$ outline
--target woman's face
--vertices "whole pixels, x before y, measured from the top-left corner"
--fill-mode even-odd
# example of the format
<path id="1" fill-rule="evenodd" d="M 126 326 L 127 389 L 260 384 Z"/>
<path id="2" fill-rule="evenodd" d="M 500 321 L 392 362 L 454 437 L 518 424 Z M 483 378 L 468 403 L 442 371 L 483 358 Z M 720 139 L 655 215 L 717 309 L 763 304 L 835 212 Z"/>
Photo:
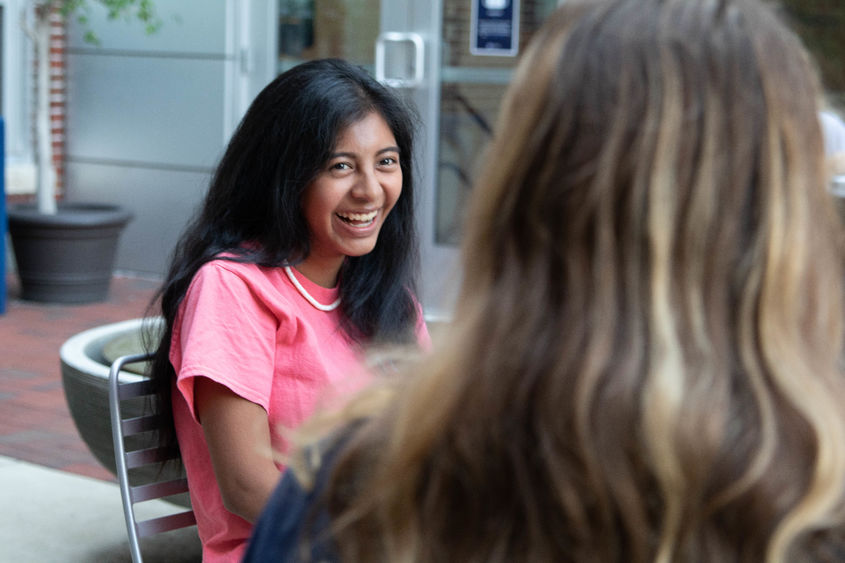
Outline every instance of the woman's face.
<path id="1" fill-rule="evenodd" d="M 375 246 L 382 225 L 401 194 L 403 178 L 398 145 L 390 128 L 378 113 L 374 112 L 340 131 L 333 155 L 306 190 L 303 199 L 303 210 L 310 233 L 311 252 L 305 261 L 297 265 L 297 269 L 314 282 L 332 287 L 336 282 L 337 274 L 346 256 L 360 256 L 371 252 Z"/>

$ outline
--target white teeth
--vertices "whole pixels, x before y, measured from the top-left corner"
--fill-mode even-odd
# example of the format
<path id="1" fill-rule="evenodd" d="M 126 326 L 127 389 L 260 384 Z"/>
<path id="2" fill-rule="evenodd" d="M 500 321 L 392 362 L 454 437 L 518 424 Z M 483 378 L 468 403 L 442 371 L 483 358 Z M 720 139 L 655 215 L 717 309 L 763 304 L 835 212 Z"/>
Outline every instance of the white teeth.
<path id="1" fill-rule="evenodd" d="M 377 211 L 373 211 L 368 213 L 337 213 L 338 216 L 349 221 L 360 222 L 368 222 L 373 220 L 376 216 L 378 212 Z"/>

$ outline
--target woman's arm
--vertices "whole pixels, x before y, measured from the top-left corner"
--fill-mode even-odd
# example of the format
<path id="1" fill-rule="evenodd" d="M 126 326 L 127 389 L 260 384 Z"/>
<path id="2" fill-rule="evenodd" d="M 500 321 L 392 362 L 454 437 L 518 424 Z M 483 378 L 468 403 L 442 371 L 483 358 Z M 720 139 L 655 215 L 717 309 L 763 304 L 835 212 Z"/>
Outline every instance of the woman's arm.
<path id="1" fill-rule="evenodd" d="M 204 377 L 197 377 L 194 384 L 195 402 L 198 416 L 204 432 L 216 478 L 226 509 L 250 522 L 255 522 L 280 478 L 280 472 L 272 460 L 269 424 L 266 411 L 260 406 L 240 397 L 224 386 Z"/>

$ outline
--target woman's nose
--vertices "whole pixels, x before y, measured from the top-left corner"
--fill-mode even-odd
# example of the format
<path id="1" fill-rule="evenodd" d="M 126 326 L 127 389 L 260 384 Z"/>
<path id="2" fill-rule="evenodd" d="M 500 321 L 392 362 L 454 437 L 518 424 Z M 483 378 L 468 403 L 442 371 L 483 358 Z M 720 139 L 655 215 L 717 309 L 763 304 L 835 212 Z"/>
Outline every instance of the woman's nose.
<path id="1" fill-rule="evenodd" d="M 364 199 L 371 199 L 375 197 L 381 189 L 380 184 L 374 170 L 369 171 L 361 171 L 354 186 L 353 185 L 352 195 L 357 198 Z"/>

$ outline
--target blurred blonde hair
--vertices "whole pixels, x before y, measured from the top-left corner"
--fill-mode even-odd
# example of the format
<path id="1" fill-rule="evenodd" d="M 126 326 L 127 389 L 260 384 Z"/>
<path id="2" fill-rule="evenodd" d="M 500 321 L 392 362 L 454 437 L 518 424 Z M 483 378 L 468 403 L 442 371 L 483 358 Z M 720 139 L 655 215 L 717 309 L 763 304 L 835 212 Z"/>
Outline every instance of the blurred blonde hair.
<path id="1" fill-rule="evenodd" d="M 763 3 L 752 0 L 567 0 L 545 24 L 520 62 L 476 186 L 463 249 L 464 287 L 447 340 L 393 393 L 350 408 L 357 420 L 333 466 L 324 496 L 341 556 L 346 561 L 795 561 L 837 559 L 845 478 L 845 408 L 842 372 L 842 231 L 826 187 L 815 72 L 799 42 Z"/>

